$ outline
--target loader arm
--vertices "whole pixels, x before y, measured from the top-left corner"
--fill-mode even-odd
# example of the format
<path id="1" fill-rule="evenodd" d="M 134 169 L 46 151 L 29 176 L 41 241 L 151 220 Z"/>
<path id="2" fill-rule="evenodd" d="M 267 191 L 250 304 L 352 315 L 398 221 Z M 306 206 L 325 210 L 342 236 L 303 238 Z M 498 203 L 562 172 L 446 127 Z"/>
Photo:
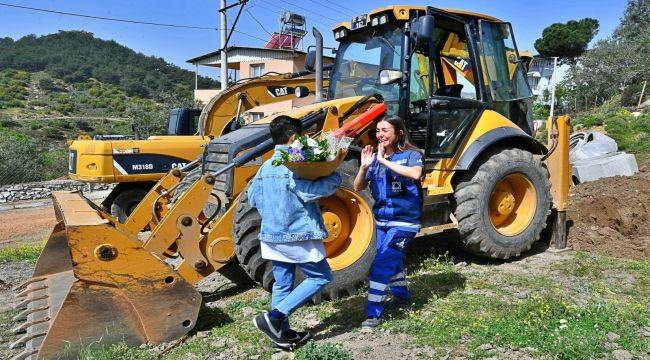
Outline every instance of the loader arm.
<path id="1" fill-rule="evenodd" d="M 16 321 L 23 321 L 13 331 L 21 336 L 11 347 L 26 349 L 15 358 L 75 358 L 80 348 L 92 343 L 113 343 L 121 341 L 131 345 L 143 343 L 155 344 L 180 338 L 195 326 L 202 297 L 191 285 L 230 262 L 234 256 L 232 230 L 234 209 L 249 178 L 239 179 L 230 204 L 213 219 L 205 216 L 203 209 L 219 176 L 238 170 L 255 158 L 269 158 L 273 147 L 266 121 L 237 131 L 246 133 L 257 132 L 256 142 L 240 151 L 221 168 L 215 171 L 207 171 L 174 202 L 169 201 L 183 173 L 176 168 L 159 181 L 136 209 L 128 222 L 122 224 L 81 195 L 70 192 L 54 193 L 54 202 L 58 223 L 39 258 L 32 278 L 15 289 L 20 300 Z M 375 99 L 356 97 L 315 104 L 291 111 L 287 115 L 301 119 L 304 128 L 314 132 L 344 129 L 358 138 L 387 107 Z M 152 233 L 142 242 L 138 232 L 148 224 Z M 164 261 L 168 257 L 179 257 L 180 262 L 173 266 Z"/>
<path id="2" fill-rule="evenodd" d="M 315 92 L 315 81 L 313 76 L 300 73 L 288 73 L 277 75 L 267 75 L 231 86 L 227 90 L 212 98 L 204 108 L 199 119 L 199 131 L 201 135 L 216 137 L 222 135 L 237 114 L 241 114 L 258 106 L 275 103 L 292 99 L 298 87 L 306 87 L 310 93 Z M 328 86 L 328 79 L 324 79 L 324 86 Z"/>

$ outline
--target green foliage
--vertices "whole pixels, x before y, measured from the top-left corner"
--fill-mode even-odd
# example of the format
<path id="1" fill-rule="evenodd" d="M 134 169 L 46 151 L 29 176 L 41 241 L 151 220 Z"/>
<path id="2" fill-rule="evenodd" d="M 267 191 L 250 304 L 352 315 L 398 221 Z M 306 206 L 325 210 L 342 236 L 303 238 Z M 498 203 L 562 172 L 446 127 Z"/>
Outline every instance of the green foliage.
<path id="1" fill-rule="evenodd" d="M 130 347 L 124 343 L 118 343 L 120 344 L 104 345 L 93 344 L 83 347 L 79 353 L 78 358 L 82 360 L 153 360 L 158 358 L 147 351 L 136 348 Z"/>
<path id="2" fill-rule="evenodd" d="M 546 104 L 534 103 L 533 106 L 533 119 L 537 120 L 546 119 L 547 119 L 550 114 L 550 106 Z"/>
<path id="3" fill-rule="evenodd" d="M 10 261 L 21 260 L 36 260 L 40 255 L 42 251 L 44 246 L 43 242 L 39 243 L 23 243 L 19 245 L 0 248 L 0 260 Z"/>
<path id="4" fill-rule="evenodd" d="M 534 45 L 536 49 L 542 57 L 559 57 L 563 60 L 575 63 L 575 59 L 585 52 L 589 43 L 597 33 L 599 26 L 598 20 L 591 18 L 585 18 L 578 21 L 572 20 L 565 23 L 556 23 L 551 25 L 543 30 L 542 37 L 536 40 Z"/>
<path id="5" fill-rule="evenodd" d="M 30 73 L 23 71 L 19 71 L 12 69 L 5 69 L 0 72 L 0 109 L 12 107 L 23 107 L 28 93 L 29 93 L 28 88 L 30 77 Z"/>
<path id="6" fill-rule="evenodd" d="M 112 41 L 95 38 L 92 33 L 81 31 L 59 31 L 58 33 L 37 37 L 33 35 L 26 36 L 16 41 L 6 38 L 0 41 L 0 69 L 11 68 L 30 72 L 46 71 L 55 77 L 70 83 L 81 83 L 93 78 L 103 83 L 113 84 L 130 96 L 160 99 L 161 94 L 182 91 L 185 96 L 191 96 L 194 83 L 194 73 L 170 64 L 161 58 L 143 55 Z M 218 82 L 205 77 L 199 77 L 199 87 L 219 87 Z"/>
<path id="7" fill-rule="evenodd" d="M 597 42 L 592 49 L 583 55 L 578 63 L 571 67 L 563 83 L 570 91 L 568 102 L 581 104 L 588 99 L 591 104 L 598 103 L 621 95 L 619 106 L 636 105 L 644 81 L 650 78 L 650 63 L 647 59 L 650 48 L 650 0 L 629 0 L 625 13 L 612 37 Z"/>
<path id="8" fill-rule="evenodd" d="M 578 125 L 583 128 L 603 127 L 608 136 L 612 137 L 617 142 L 619 149 L 639 153 L 650 153 L 650 114 L 643 114 L 639 116 L 634 116 L 628 111 L 620 108 L 615 111 L 605 108 L 593 112 L 580 114 L 573 122 L 574 125 Z"/>
<path id="9" fill-rule="evenodd" d="M 350 359 L 349 354 L 343 349 L 337 345 L 325 343 L 318 343 L 311 341 L 304 346 L 298 349 L 295 354 L 295 360 L 346 360 Z"/>
<path id="10" fill-rule="evenodd" d="M 33 138 L 16 132 L 0 128 L 0 174 L 6 175 L 0 179 L 0 184 L 7 184 L 40 180 L 46 164 L 36 151 L 38 144 Z"/>

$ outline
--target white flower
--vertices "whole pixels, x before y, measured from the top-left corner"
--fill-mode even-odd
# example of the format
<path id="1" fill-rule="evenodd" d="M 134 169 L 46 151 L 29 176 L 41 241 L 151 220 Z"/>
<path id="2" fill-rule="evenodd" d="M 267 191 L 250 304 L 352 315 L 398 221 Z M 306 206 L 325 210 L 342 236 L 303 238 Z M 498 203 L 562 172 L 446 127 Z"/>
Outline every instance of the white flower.
<path id="1" fill-rule="evenodd" d="M 318 146 L 318 145 L 317 141 L 311 138 L 308 138 L 307 141 L 307 145 L 310 147 L 314 148 Z"/>
<path id="2" fill-rule="evenodd" d="M 313 152 L 314 152 L 315 155 L 319 155 L 323 153 L 323 150 L 320 148 L 315 148 Z"/>
<path id="3" fill-rule="evenodd" d="M 294 148 L 299 150 L 303 148 L 303 147 L 302 143 L 298 140 L 296 140 L 290 145 L 293 149 Z"/>
<path id="4" fill-rule="evenodd" d="M 331 153 L 327 156 L 326 161 L 334 161 L 336 157 L 334 154 Z"/>

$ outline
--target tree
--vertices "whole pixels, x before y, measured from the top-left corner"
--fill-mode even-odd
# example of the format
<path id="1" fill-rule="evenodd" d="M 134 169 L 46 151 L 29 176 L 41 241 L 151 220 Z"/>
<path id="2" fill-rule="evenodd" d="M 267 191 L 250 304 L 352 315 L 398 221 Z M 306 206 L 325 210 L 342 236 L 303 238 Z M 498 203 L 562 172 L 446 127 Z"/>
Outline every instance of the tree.
<path id="1" fill-rule="evenodd" d="M 580 59 L 578 63 L 572 66 L 564 83 L 570 90 L 574 101 L 581 104 L 585 98 L 595 101 L 602 102 L 611 98 L 616 95 L 621 95 L 621 105 L 633 105 L 638 98 L 644 80 L 650 79 L 650 61 L 647 60 L 650 55 L 650 0 L 629 0 L 624 14 L 612 37 L 597 42 L 592 49 L 586 52 Z"/>
<path id="2" fill-rule="evenodd" d="M 544 29 L 542 33 L 542 37 L 536 40 L 534 45 L 536 49 L 542 57 L 559 57 L 562 62 L 575 63 L 576 59 L 585 52 L 589 43 L 598 32 L 599 24 L 598 20 L 591 18 L 585 18 L 577 21 L 573 20 L 569 21 L 565 24 L 561 23 L 555 23 Z"/>
<path id="3" fill-rule="evenodd" d="M 619 39 L 633 39 L 643 37 L 643 35 L 650 27 L 650 0 L 630 0 L 627 5 L 625 12 L 618 27 L 614 31 L 613 37 Z"/>

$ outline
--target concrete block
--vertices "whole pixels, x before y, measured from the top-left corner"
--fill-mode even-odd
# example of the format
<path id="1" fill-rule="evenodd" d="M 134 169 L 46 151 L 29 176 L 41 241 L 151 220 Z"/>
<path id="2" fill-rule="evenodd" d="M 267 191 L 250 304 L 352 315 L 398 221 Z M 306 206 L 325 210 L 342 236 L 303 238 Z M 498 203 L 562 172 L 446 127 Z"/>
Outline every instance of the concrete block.
<path id="1" fill-rule="evenodd" d="M 592 159 L 582 160 L 572 162 L 573 168 L 573 183 L 579 183 L 593 181 L 601 178 L 617 176 L 631 176 L 638 172 L 638 166 L 634 155 L 622 152 Z"/>

